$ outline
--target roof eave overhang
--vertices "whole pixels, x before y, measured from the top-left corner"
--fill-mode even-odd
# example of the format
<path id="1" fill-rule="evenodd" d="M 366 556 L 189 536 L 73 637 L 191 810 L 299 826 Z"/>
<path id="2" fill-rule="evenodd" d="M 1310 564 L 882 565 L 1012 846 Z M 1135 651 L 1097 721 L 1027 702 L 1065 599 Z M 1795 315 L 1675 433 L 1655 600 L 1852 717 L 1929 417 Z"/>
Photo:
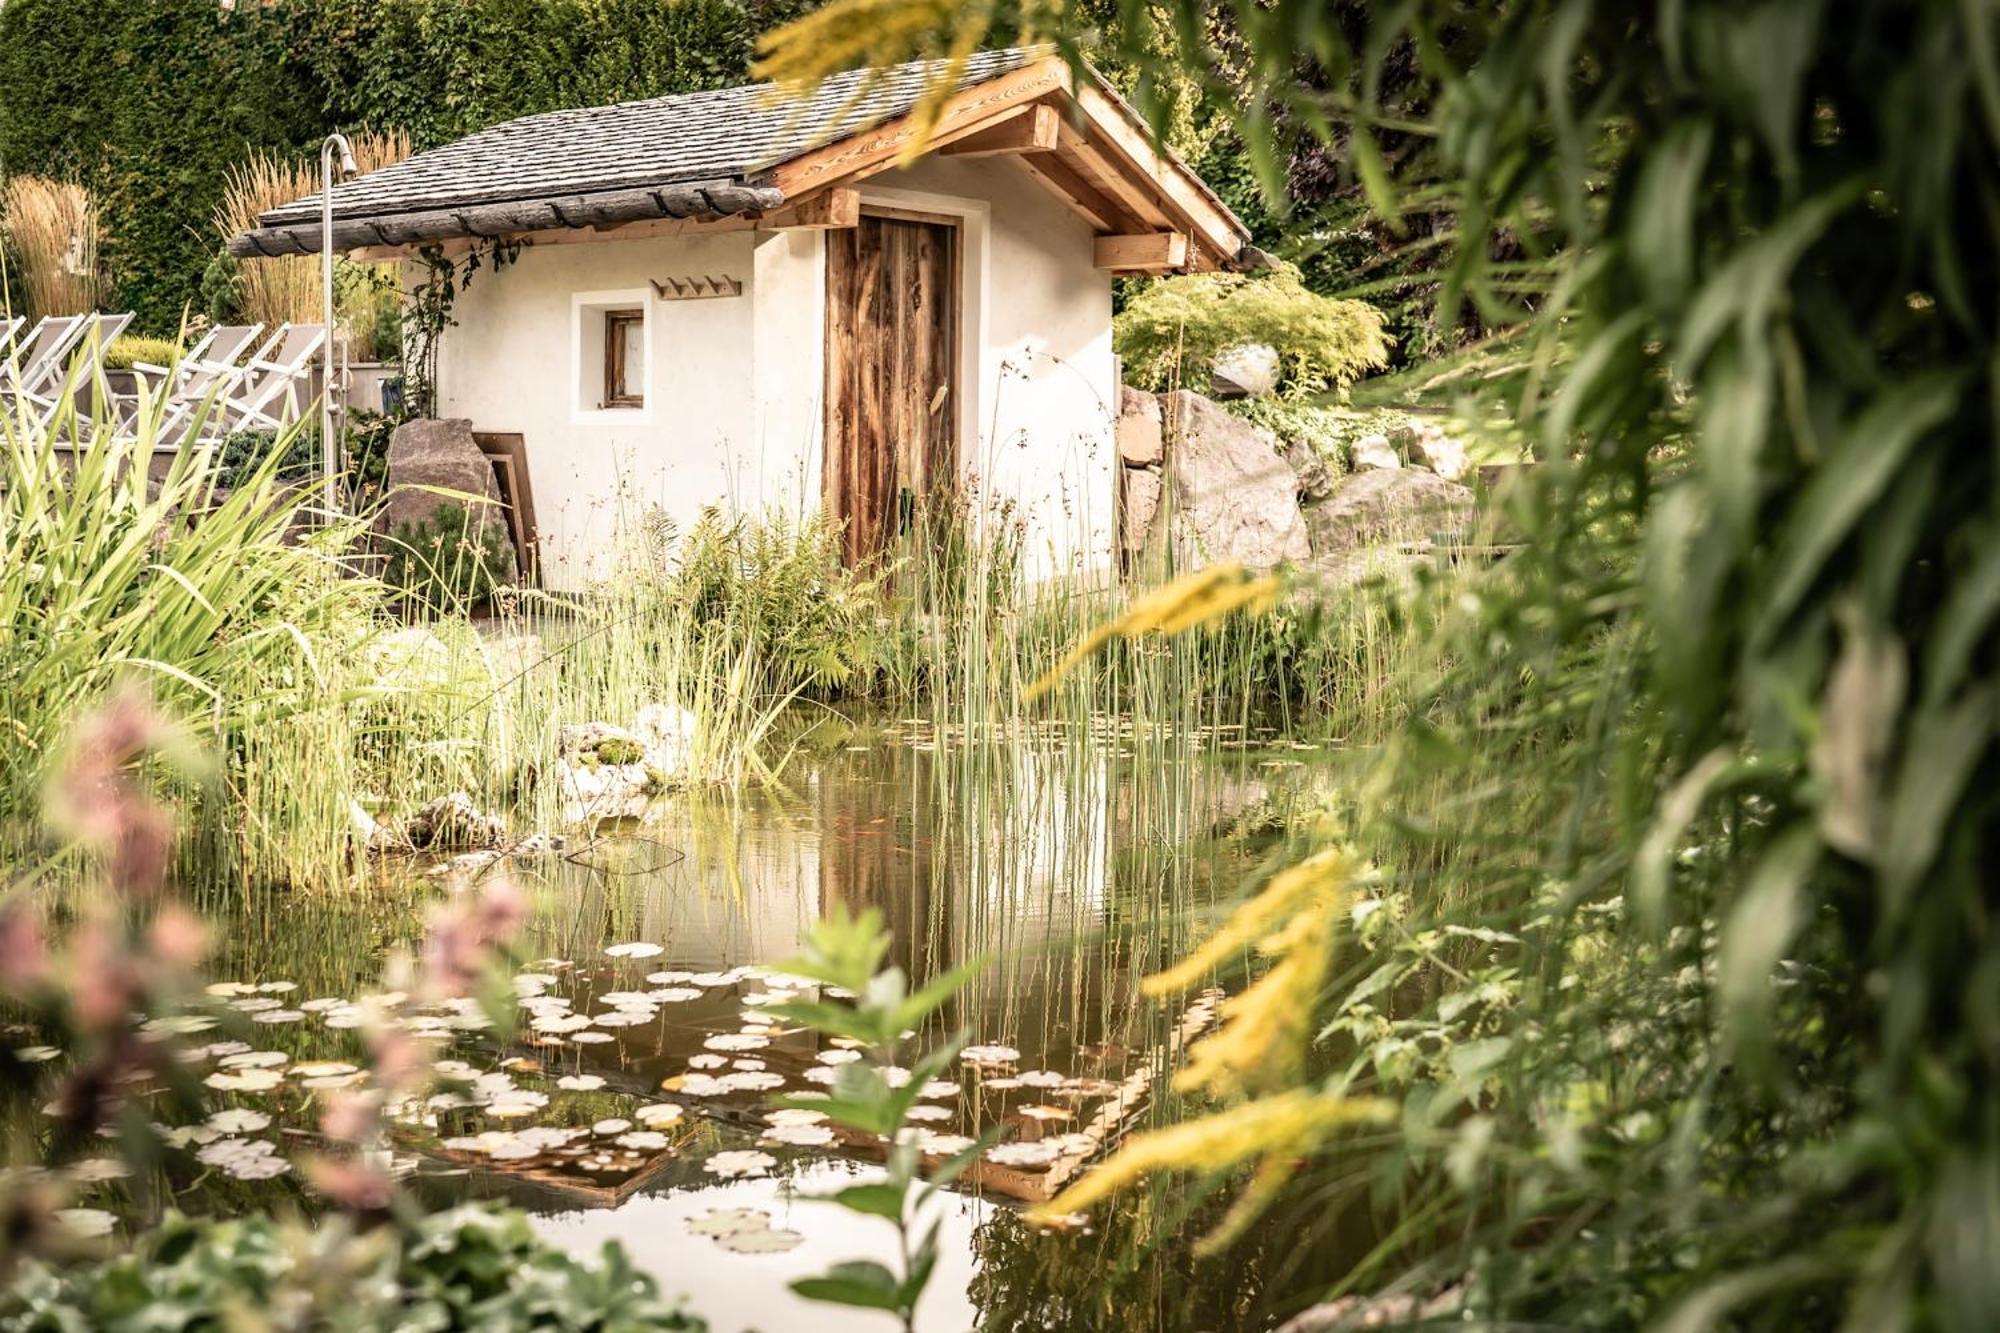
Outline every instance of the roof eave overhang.
<path id="1" fill-rule="evenodd" d="M 374 247 L 409 247 L 459 239 L 498 238 L 551 229 L 613 227 L 641 221 L 715 220 L 773 210 L 783 203 L 782 193 L 768 186 L 733 179 L 432 208 L 427 210 L 341 217 L 337 212 L 332 227 L 333 248 L 338 252 Z M 323 243 L 323 223 L 316 219 L 269 223 L 230 239 L 228 251 L 239 259 L 318 253 Z"/>

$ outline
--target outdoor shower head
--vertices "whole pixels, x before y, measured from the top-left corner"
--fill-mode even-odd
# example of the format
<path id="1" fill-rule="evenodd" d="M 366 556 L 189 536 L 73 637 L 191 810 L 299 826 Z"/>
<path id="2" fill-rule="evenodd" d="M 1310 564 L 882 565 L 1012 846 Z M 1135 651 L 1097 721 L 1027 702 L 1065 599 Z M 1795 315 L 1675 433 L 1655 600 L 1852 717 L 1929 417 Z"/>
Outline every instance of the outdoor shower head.
<path id="1" fill-rule="evenodd" d="M 361 173 L 353 154 L 349 142 L 343 134 L 335 133 L 328 136 L 324 146 L 338 152 L 338 171 L 341 178 L 353 177 Z"/>

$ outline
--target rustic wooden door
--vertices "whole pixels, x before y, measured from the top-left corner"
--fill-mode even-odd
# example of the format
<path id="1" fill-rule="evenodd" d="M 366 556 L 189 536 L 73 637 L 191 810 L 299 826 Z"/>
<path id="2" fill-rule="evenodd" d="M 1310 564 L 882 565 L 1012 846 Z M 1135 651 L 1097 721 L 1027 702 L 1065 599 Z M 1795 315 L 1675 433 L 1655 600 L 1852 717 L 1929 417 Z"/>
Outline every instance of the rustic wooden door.
<path id="1" fill-rule="evenodd" d="M 915 524 L 924 507 L 952 490 L 957 475 L 956 394 L 958 303 L 958 232 L 954 223 L 919 216 L 864 214 L 856 227 L 828 231 L 824 497 L 829 513 L 844 524 L 844 554 L 849 564 L 861 564 L 878 555 Z"/>

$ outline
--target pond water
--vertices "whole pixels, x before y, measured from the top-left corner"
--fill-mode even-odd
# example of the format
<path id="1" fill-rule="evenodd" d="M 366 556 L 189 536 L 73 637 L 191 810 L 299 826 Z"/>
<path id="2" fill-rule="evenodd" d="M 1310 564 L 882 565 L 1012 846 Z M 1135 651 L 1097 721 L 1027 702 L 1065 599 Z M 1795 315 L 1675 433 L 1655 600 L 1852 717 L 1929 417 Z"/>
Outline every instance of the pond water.
<path id="1" fill-rule="evenodd" d="M 191 1212 L 312 1204 L 293 1173 L 258 1164 L 308 1142 L 317 1100 L 358 1074 L 357 1024 L 372 1005 L 433 1044 L 447 1076 L 395 1146 L 412 1187 L 435 1202 L 498 1197 L 526 1209 L 549 1240 L 585 1251 L 615 1239 L 669 1291 L 685 1292 L 716 1329 L 884 1329 L 886 1318 L 800 1302 L 785 1284 L 844 1258 L 892 1259 L 893 1230 L 815 1198 L 873 1168 L 868 1145 L 835 1141 L 808 1117 L 771 1115 L 773 1097 L 823 1087 L 852 1051 L 759 1012 L 798 984 L 773 970 L 833 906 L 880 909 L 893 936 L 892 959 L 919 980 L 975 956 L 990 962 L 944 1018 L 987 1050 L 924 1090 L 919 1126 L 940 1155 L 994 1125 L 1004 1137 L 964 1188 L 938 1199 L 944 1249 L 920 1327 L 1217 1329 L 1260 1326 L 1248 1285 L 1197 1279 L 1180 1256 L 1131 1242 L 1158 1233 L 1143 1198 L 1084 1233 L 1034 1233 L 1018 1212 L 1160 1110 L 1151 1085 L 1167 1068 L 1177 1031 L 1199 1028 L 1213 999 L 1173 1011 L 1136 998 L 1135 979 L 1184 950 L 1206 906 L 1235 890 L 1263 853 L 1263 834 L 1320 779 L 1316 753 L 1255 730 L 1223 727 L 1192 736 L 1138 734 L 1122 723 L 1016 728 L 991 745 L 919 719 L 829 719 L 773 781 L 739 793 L 668 796 L 645 824 L 569 840 L 561 856 L 514 867 L 537 901 L 513 981 L 514 1029 L 489 1029 L 471 1005 L 424 1010 L 398 996 L 399 965 L 447 882 L 404 865 L 370 894 L 230 893 L 203 904 L 218 925 L 210 1029 L 188 1037 L 218 1106 L 250 1112 L 170 1145 L 160 1196 Z M 130 1209 L 131 1182 L 105 1181 L 99 1207 Z M 905 1064 L 942 1033 L 923 1031 L 907 1044 Z"/>

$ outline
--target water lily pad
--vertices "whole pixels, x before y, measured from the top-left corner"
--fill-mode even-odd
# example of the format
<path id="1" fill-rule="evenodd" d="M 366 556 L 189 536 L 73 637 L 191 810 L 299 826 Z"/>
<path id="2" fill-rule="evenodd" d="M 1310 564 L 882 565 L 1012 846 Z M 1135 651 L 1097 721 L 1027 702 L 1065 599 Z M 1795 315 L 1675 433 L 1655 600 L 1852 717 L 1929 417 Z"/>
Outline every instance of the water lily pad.
<path id="1" fill-rule="evenodd" d="M 648 942 L 630 942 L 610 946 L 605 949 L 605 954 L 610 957 L 623 959 L 628 958 L 644 958 L 657 956 L 663 952 L 663 946 Z"/>
<path id="2" fill-rule="evenodd" d="M 960 1053 L 959 1058 L 963 1063 L 977 1067 L 995 1067 L 1013 1064 L 1019 1060 L 1021 1054 L 1017 1049 L 1003 1045 L 993 1044 L 967 1046 Z"/>
<path id="3" fill-rule="evenodd" d="M 232 1069 L 261 1068 L 273 1068 L 287 1064 L 290 1057 L 286 1052 L 265 1050 L 243 1050 L 223 1055 L 219 1063 L 225 1068 Z"/>
<path id="4" fill-rule="evenodd" d="M 718 1245 L 733 1252 L 753 1254 L 786 1252 L 803 1243 L 804 1235 L 791 1229 L 747 1229 L 726 1234 L 718 1238 Z"/>
<path id="5" fill-rule="evenodd" d="M 853 1049 L 836 1048 L 819 1051 L 814 1058 L 820 1063 L 832 1066 L 858 1061 L 862 1058 L 861 1053 Z"/>
<path id="6" fill-rule="evenodd" d="M 768 1036 L 750 1033 L 723 1033 L 708 1037 L 703 1043 L 706 1048 L 717 1051 L 743 1051 L 767 1048 L 770 1044 Z"/>
<path id="7" fill-rule="evenodd" d="M 59 1048 L 47 1045 L 35 1045 L 17 1049 L 14 1053 L 16 1058 L 25 1063 L 42 1063 L 59 1057 L 62 1053 Z"/>
<path id="8" fill-rule="evenodd" d="M 716 1153 L 701 1164 L 703 1170 L 726 1179 L 743 1178 L 765 1175 L 776 1163 L 776 1158 L 767 1153 L 751 1150 L 735 1150 Z"/>
<path id="9" fill-rule="evenodd" d="M 747 1230 L 768 1230 L 769 1216 L 760 1210 L 748 1209 L 710 1209 L 701 1216 L 687 1219 L 687 1228 L 691 1233 L 718 1237 Z"/>
<path id="10" fill-rule="evenodd" d="M 985 1158 L 996 1165 L 1020 1168 L 1029 1168 L 1046 1166 L 1052 1163 L 1061 1155 L 1051 1143 L 1044 1141 L 1021 1141 L 999 1144 L 987 1150 Z"/>
<path id="11" fill-rule="evenodd" d="M 110 1158 L 88 1158 L 71 1163 L 64 1172 L 72 1181 L 83 1184 L 100 1183 L 117 1179 L 123 1179 L 132 1175 L 132 1169 L 122 1161 Z"/>
<path id="12" fill-rule="evenodd" d="M 56 1211 L 55 1216 L 64 1229 L 74 1236 L 81 1238 L 98 1238 L 109 1234 L 117 1223 L 114 1215 L 101 1209 L 87 1208 L 64 1208 Z"/>
<path id="13" fill-rule="evenodd" d="M 269 1126 L 272 1117 L 262 1112 L 244 1108 L 234 1108 L 218 1111 L 208 1117 L 207 1125 L 222 1134 L 233 1135 L 253 1133 Z"/>
<path id="14" fill-rule="evenodd" d="M 605 1078 L 594 1074 L 576 1074 L 559 1077 L 556 1085 L 561 1089 L 573 1091 L 594 1091 L 605 1087 Z"/>
<path id="15" fill-rule="evenodd" d="M 652 1130 L 635 1130 L 619 1135 L 614 1141 L 621 1147 L 638 1151 L 653 1152 L 669 1147 L 669 1140 L 666 1135 Z"/>
<path id="16" fill-rule="evenodd" d="M 836 1138 L 833 1129 L 824 1125 L 775 1125 L 768 1128 L 762 1136 L 763 1141 L 791 1146 L 809 1147 L 830 1145 Z"/>
<path id="17" fill-rule="evenodd" d="M 203 1081 L 207 1086 L 220 1091 L 256 1092 L 268 1091 L 282 1085 L 283 1078 L 276 1070 L 251 1068 L 235 1072 L 220 1071 L 209 1076 Z"/>
<path id="18" fill-rule="evenodd" d="M 631 1121 L 621 1118 L 607 1118 L 594 1123 L 592 1129 L 595 1134 L 608 1137 L 622 1134 L 631 1130 L 632 1126 Z"/>

